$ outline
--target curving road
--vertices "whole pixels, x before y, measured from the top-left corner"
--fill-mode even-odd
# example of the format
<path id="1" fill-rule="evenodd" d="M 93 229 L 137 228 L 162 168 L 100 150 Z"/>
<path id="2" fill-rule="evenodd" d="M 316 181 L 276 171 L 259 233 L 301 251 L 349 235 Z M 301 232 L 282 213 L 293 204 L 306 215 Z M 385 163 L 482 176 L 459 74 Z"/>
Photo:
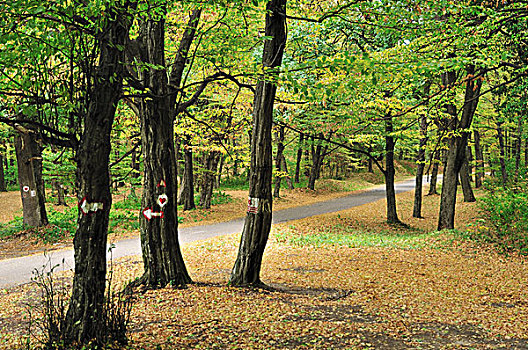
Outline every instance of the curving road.
<path id="1" fill-rule="evenodd" d="M 59 264 L 56 271 L 74 269 L 73 249 L 68 249 L 10 259 L 0 260 L 0 288 L 5 288 L 30 282 L 34 270 Z M 365 191 L 339 198 L 298 207 L 273 212 L 273 223 L 275 224 L 327 213 L 334 212 L 369 203 L 385 198 L 385 185 L 380 185 Z M 208 225 L 183 228 L 179 230 L 180 243 L 183 244 L 216 236 L 240 232 L 243 228 L 244 218 L 239 218 L 231 221 Z M 140 239 L 135 238 L 116 242 L 112 252 L 112 258 L 141 254 Z M 396 193 L 406 192 L 414 189 L 415 179 L 396 183 Z"/>

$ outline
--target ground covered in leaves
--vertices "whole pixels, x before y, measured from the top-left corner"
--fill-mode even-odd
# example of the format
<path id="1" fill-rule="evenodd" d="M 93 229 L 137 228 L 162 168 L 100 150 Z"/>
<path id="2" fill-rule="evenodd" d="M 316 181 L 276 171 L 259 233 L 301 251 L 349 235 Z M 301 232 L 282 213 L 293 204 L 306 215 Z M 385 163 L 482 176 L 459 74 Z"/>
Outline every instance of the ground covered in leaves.
<path id="1" fill-rule="evenodd" d="M 129 328 L 130 349 L 180 349 L 191 348 L 214 349 L 421 349 L 528 349 L 528 264 L 524 257 L 499 255 L 493 247 L 478 246 L 466 240 L 458 233 L 427 233 L 435 227 L 438 196 L 424 197 L 424 219 L 410 219 L 412 193 L 398 195 L 400 217 L 412 228 L 391 227 L 384 223 L 384 201 L 340 212 L 275 226 L 263 262 L 262 279 L 270 287 L 266 289 L 245 289 L 226 286 L 236 254 L 239 235 L 231 235 L 193 243 L 183 247 L 184 258 L 196 284 L 182 290 L 169 288 L 153 291 L 137 292 Z M 35 303 L 29 309 L 26 304 L 39 295 L 33 284 L 2 291 L 2 307 L 0 311 L 0 342 L 6 349 L 16 349 L 25 343 L 28 333 L 28 310 L 36 317 L 38 309 Z M 114 281 L 120 285 L 142 274 L 142 263 L 140 257 L 131 257 L 114 262 Z M 462 231 L 478 212 L 476 204 L 460 203 L 457 227 Z M 68 287 L 68 278 L 61 280 Z"/>

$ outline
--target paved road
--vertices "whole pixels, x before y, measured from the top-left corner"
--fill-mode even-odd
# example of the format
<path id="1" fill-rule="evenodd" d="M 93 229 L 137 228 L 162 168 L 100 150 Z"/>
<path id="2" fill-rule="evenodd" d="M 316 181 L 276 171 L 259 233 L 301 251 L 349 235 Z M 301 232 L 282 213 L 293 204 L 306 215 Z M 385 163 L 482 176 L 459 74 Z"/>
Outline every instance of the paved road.
<path id="1" fill-rule="evenodd" d="M 62 250 L 50 252 L 45 255 L 41 253 L 34 255 L 4 260 L 0 260 L 0 288 L 23 284 L 31 281 L 32 273 L 36 268 L 40 270 L 45 266 L 51 266 L 60 264 L 56 271 L 74 269 L 73 249 Z M 385 192 L 384 185 L 380 185 L 363 192 L 331 200 L 293 208 L 275 211 L 273 215 L 273 223 L 275 224 L 327 213 L 334 212 L 369 203 L 385 198 Z M 231 221 L 209 225 L 184 228 L 179 230 L 179 241 L 183 244 L 216 236 L 240 232 L 243 227 L 243 219 L 236 219 Z M 139 238 L 118 241 L 111 253 L 113 258 L 141 254 L 140 242 Z M 414 190 L 414 179 L 396 183 L 396 192 L 399 193 Z"/>

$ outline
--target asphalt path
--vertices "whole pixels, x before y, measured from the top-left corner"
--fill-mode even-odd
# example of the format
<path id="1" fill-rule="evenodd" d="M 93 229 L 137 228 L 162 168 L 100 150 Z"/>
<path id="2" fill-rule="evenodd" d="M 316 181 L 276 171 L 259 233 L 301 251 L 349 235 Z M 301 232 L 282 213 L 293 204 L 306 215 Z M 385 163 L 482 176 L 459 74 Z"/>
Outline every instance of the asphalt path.
<path id="1" fill-rule="evenodd" d="M 69 270 L 74 268 L 74 258 L 73 249 L 66 249 L 10 259 L 0 260 L 0 288 L 4 288 L 29 283 L 35 270 L 43 272 L 49 271 L 50 267 L 55 266 L 55 271 Z M 327 213 L 336 212 L 376 201 L 385 198 L 385 185 L 380 185 L 361 192 L 330 200 L 273 212 L 273 224 L 281 223 Z M 180 243 L 184 244 L 217 236 L 241 232 L 244 224 L 244 218 L 208 225 L 183 228 L 179 230 Z M 107 257 L 116 258 L 141 254 L 140 238 L 134 238 L 116 242 Z M 414 190 L 415 179 L 395 183 L 396 194 Z"/>

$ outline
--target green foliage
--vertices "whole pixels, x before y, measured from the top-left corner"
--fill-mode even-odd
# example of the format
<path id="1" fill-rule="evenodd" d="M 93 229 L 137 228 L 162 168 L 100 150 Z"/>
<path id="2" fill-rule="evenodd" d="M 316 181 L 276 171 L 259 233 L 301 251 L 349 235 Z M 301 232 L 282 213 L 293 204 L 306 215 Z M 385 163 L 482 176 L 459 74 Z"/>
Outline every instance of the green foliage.
<path id="1" fill-rule="evenodd" d="M 249 182 L 246 176 L 242 175 L 243 176 L 231 177 L 222 180 L 221 185 L 221 189 L 228 190 L 247 190 L 249 187 Z"/>
<path id="2" fill-rule="evenodd" d="M 296 232 L 295 227 L 291 226 L 289 230 L 284 231 L 277 233 L 277 240 L 297 246 L 312 246 L 319 247 L 327 245 L 347 246 L 352 248 L 365 247 L 386 247 L 404 249 L 413 249 L 422 248 L 427 245 L 426 239 L 431 234 L 417 234 L 413 231 L 403 234 L 396 234 L 388 232 L 378 233 L 374 233 L 359 231 L 340 224 L 327 228 L 321 232 L 314 232 L 301 234 Z"/>
<path id="3" fill-rule="evenodd" d="M 212 195 L 211 204 L 212 205 L 219 205 L 229 203 L 232 201 L 232 197 L 224 192 L 220 191 L 214 191 Z M 200 195 L 199 194 L 195 196 L 195 202 L 198 203 L 200 199 Z"/>
<path id="4" fill-rule="evenodd" d="M 524 255 L 528 255 L 528 181 L 525 179 L 514 186 L 507 188 L 500 187 L 497 182 L 491 181 L 487 181 L 486 186 L 486 196 L 482 199 L 481 204 L 483 218 L 475 225 L 476 229 L 472 232 L 471 237 L 477 240 L 488 242 L 496 245 L 502 252 L 518 252 Z"/>
<path id="5" fill-rule="evenodd" d="M 136 210 L 141 207 L 141 198 L 138 196 L 134 194 L 127 196 L 124 200 L 113 203 L 113 208 L 118 209 L 123 209 Z"/>

